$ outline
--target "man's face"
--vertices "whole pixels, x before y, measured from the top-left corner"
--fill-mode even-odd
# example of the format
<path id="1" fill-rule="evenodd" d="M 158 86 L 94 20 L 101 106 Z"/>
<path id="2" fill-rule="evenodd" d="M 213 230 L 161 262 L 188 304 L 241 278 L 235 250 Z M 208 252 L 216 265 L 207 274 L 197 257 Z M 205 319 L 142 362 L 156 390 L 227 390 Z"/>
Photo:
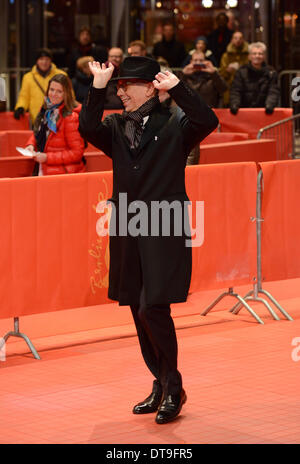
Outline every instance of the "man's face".
<path id="1" fill-rule="evenodd" d="M 171 41 L 174 35 L 174 29 L 172 25 L 165 25 L 163 28 L 163 35 L 166 41 Z"/>
<path id="2" fill-rule="evenodd" d="M 264 51 L 260 48 L 253 48 L 249 54 L 249 59 L 251 63 L 254 67 L 261 66 L 261 65 L 265 60 L 265 55 Z"/>
<path id="3" fill-rule="evenodd" d="M 113 65 L 119 67 L 121 63 L 123 60 L 123 53 L 121 49 L 117 48 L 113 48 L 109 50 L 108 57 L 108 61 L 112 62 Z"/>
<path id="4" fill-rule="evenodd" d="M 199 71 L 200 69 L 201 71 L 200 66 L 204 64 L 205 58 L 204 54 L 201 52 L 196 52 L 198 53 L 193 53 L 191 60 L 191 62 L 190 62 L 195 68 L 199 67 Z"/>
<path id="5" fill-rule="evenodd" d="M 142 50 L 142 48 L 138 45 L 134 45 L 130 47 L 129 52 L 130 56 L 146 56 L 146 50 Z"/>
<path id="6" fill-rule="evenodd" d="M 44 72 L 48 71 L 50 69 L 52 61 L 50 57 L 44 56 L 42 57 L 40 57 L 37 61 L 37 65 L 40 70 Z"/>
<path id="7" fill-rule="evenodd" d="M 81 32 L 79 36 L 79 40 L 80 44 L 84 46 L 89 44 L 90 42 L 91 44 L 91 37 L 89 31 L 85 30 Z"/>
<path id="8" fill-rule="evenodd" d="M 140 81 L 127 81 L 119 80 L 117 86 L 117 95 L 121 100 L 126 111 L 131 112 L 136 110 L 148 100 L 152 96 L 154 87 L 152 83 L 148 82 Z"/>
<path id="9" fill-rule="evenodd" d="M 216 21 L 217 23 L 217 27 L 221 29 L 225 29 L 227 26 L 228 22 L 228 18 L 225 14 L 221 14 L 217 17 Z"/>
<path id="10" fill-rule="evenodd" d="M 235 47 L 239 48 L 242 47 L 242 46 L 244 42 L 243 34 L 240 32 L 236 32 L 235 34 L 234 32 L 232 39 L 232 43 Z"/>

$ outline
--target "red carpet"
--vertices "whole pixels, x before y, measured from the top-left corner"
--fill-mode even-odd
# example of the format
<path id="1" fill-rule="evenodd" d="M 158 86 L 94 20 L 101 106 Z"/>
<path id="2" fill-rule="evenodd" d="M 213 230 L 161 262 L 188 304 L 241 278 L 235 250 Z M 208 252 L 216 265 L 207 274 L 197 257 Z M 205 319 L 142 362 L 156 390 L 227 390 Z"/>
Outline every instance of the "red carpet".
<path id="1" fill-rule="evenodd" d="M 6 361 L 0 363 L 0 398 L 1 410 L 0 443 L 151 443 L 158 444 L 229 443 L 300 443 L 300 418 L 299 385 L 300 351 L 291 341 L 300 336 L 300 279 L 265 284 L 264 288 L 270 291 L 295 321 L 286 321 L 279 313 L 281 320 L 276 322 L 261 304 L 250 304 L 266 324 L 261 325 L 244 309 L 236 316 L 227 311 L 236 301 L 228 296 L 205 317 L 199 315 L 221 291 L 211 291 L 191 295 L 187 303 L 173 306 L 173 315 L 178 332 L 179 352 L 179 364 L 188 398 L 180 417 L 172 423 L 160 426 L 154 423 L 154 414 L 140 417 L 131 413 L 132 406 L 149 394 L 153 380 L 144 365 L 128 310 L 114 304 L 24 317 L 20 318 L 20 330 L 29 336 L 42 359 L 35 360 L 24 342 L 10 337 L 6 345 Z M 0 320 L 0 336 L 13 329 L 13 320 Z M 234 289 L 242 295 L 250 288 Z"/>

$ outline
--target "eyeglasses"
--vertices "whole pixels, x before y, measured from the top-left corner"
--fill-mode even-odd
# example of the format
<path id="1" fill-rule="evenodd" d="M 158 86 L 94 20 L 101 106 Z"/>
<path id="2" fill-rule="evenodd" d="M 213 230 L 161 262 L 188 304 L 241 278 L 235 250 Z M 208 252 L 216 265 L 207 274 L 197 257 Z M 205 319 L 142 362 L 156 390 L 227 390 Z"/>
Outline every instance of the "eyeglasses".
<path id="1" fill-rule="evenodd" d="M 117 86 L 117 90 L 121 89 L 126 92 L 127 88 L 131 85 L 142 85 L 149 84 L 149 82 L 145 80 L 137 79 L 133 79 L 129 81 L 118 81 Z"/>

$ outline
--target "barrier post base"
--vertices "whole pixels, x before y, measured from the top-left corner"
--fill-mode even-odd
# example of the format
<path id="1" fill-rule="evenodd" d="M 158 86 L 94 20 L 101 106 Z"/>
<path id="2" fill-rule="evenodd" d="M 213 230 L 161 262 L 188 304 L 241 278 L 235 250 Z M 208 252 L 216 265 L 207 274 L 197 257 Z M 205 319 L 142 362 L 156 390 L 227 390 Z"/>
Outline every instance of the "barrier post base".
<path id="1" fill-rule="evenodd" d="M 15 316 L 14 321 L 14 331 L 11 331 L 6 334 L 3 338 L 5 342 L 6 342 L 9 337 L 12 336 L 22 338 L 24 339 L 32 353 L 34 357 L 34 358 L 39 360 L 41 359 L 39 355 L 28 336 L 24 334 L 19 331 L 19 318 Z"/>
<path id="2" fill-rule="evenodd" d="M 264 323 L 258 315 L 253 310 L 247 303 L 244 298 L 243 298 L 238 294 L 234 292 L 232 287 L 230 287 L 228 291 L 229 292 L 224 292 L 211 303 L 201 314 L 201 315 L 205 316 L 218 302 L 226 296 L 231 296 L 238 299 L 238 306 L 241 305 L 245 307 L 250 313 L 260 324 L 264 324 Z"/>
<path id="3" fill-rule="evenodd" d="M 278 316 L 267 301 L 263 298 L 259 297 L 258 294 L 260 293 L 268 297 L 271 301 L 277 308 L 288 320 L 293 321 L 292 317 L 288 314 L 271 294 L 262 288 L 258 288 L 258 284 L 254 284 L 254 289 L 248 292 L 243 298 L 245 301 L 249 300 L 263 303 L 267 308 L 275 320 L 281 320 Z M 230 310 L 233 314 L 237 314 L 242 308 L 240 301 Z"/>

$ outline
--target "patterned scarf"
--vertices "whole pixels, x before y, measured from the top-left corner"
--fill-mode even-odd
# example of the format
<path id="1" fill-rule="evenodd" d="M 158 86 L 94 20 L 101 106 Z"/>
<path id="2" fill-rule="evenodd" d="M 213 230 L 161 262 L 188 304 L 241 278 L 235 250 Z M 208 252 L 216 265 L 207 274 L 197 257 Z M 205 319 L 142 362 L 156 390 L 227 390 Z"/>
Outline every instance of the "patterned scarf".
<path id="1" fill-rule="evenodd" d="M 56 124 L 59 117 L 59 111 L 58 107 L 60 106 L 62 102 L 58 104 L 54 105 L 52 105 L 48 97 L 46 97 L 45 100 L 47 108 L 46 107 L 45 115 L 45 119 L 47 123 L 48 128 L 56 134 L 57 130 Z"/>
<path id="2" fill-rule="evenodd" d="M 146 101 L 138 110 L 132 112 L 128 112 L 124 111 L 122 115 L 125 120 L 125 135 L 129 142 L 131 149 L 137 149 L 140 143 L 143 131 L 143 127 L 142 126 L 143 122 L 143 118 L 149 115 L 149 114 L 153 109 L 159 102 L 158 95 Z"/>

